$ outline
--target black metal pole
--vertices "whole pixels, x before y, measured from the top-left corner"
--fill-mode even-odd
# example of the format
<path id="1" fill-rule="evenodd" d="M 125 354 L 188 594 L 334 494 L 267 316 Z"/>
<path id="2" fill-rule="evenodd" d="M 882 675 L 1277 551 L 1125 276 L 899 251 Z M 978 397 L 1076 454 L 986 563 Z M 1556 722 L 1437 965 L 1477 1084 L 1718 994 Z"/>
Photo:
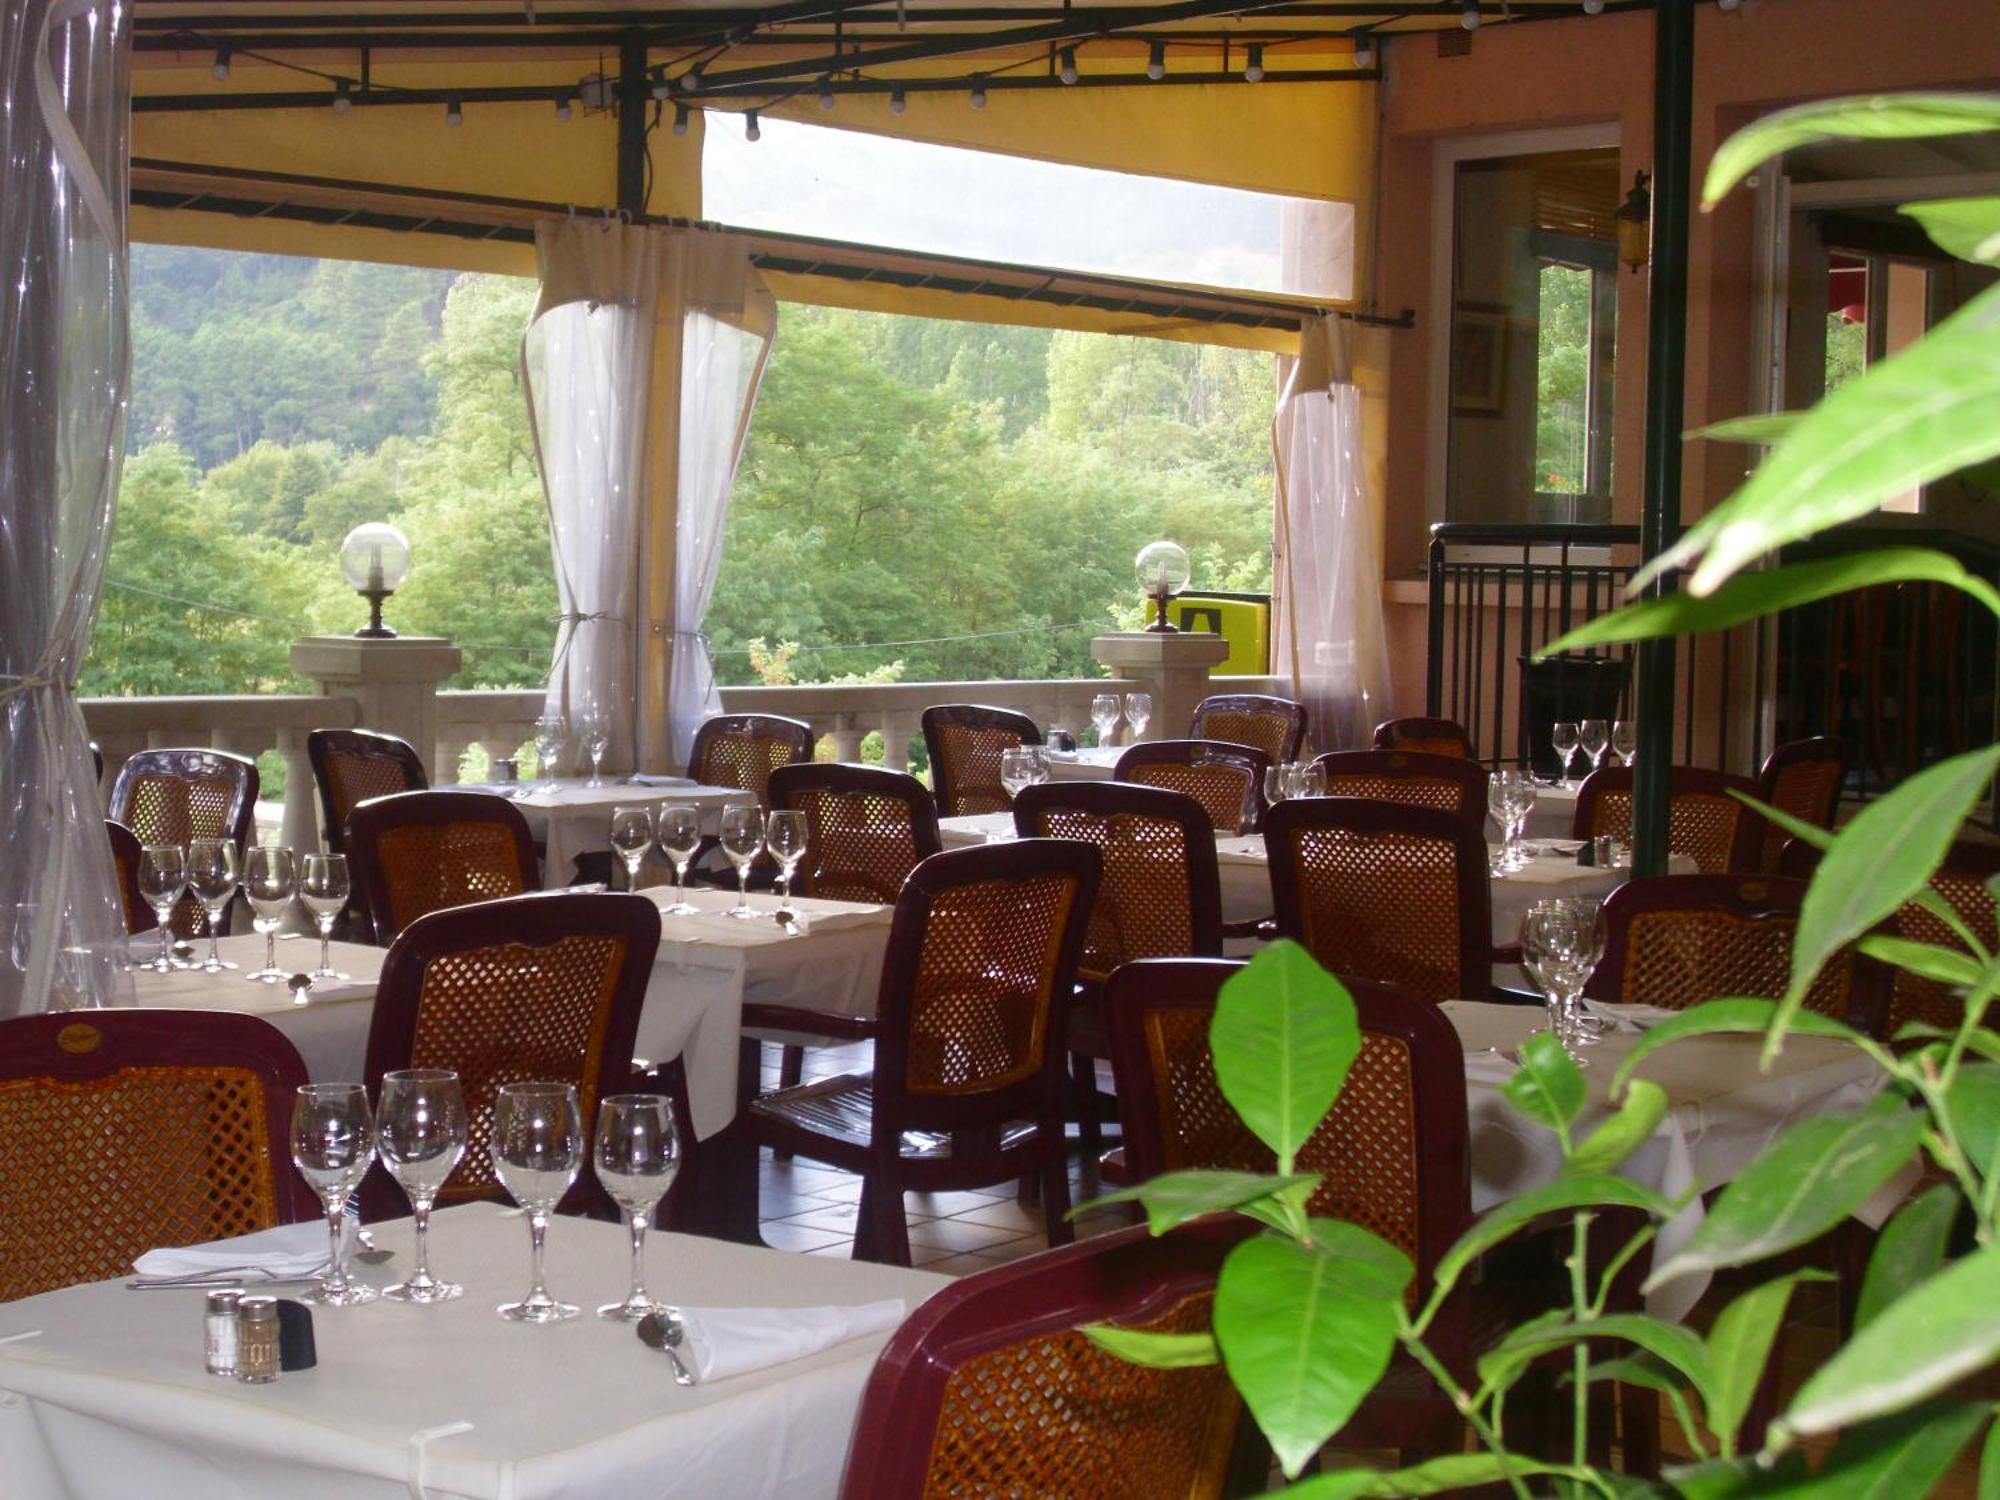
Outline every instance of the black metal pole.
<path id="1" fill-rule="evenodd" d="M 646 213 L 646 157 L 647 113 L 651 102 L 647 63 L 648 51 L 644 33 L 634 28 L 622 33 L 619 48 L 617 167 L 617 201 L 620 211 L 635 216 Z"/>
<path id="2" fill-rule="evenodd" d="M 1691 134 L 1693 101 L 1695 0 L 1660 0 L 1655 11 L 1655 97 L 1652 229 L 1648 315 L 1647 409 L 1640 553 L 1648 559 L 1663 551 L 1679 534 L 1687 311 L 1687 274 L 1691 192 Z M 1636 710 L 1638 752 L 1633 800 L 1634 872 L 1641 875 L 1666 873 L 1675 696 L 1675 644 L 1670 637 L 1639 644 Z M 1675 585 L 1665 579 L 1648 587 L 1649 596 L 1665 592 Z"/>

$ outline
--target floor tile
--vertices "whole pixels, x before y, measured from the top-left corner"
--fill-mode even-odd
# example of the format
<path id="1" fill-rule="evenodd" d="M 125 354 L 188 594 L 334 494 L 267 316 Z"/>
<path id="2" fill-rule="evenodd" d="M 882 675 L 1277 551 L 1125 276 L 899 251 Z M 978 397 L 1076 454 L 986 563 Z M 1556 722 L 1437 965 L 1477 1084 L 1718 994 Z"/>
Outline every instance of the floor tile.
<path id="1" fill-rule="evenodd" d="M 806 1252 L 847 1241 L 850 1237 L 836 1231 L 795 1224 L 781 1220 L 761 1224 L 761 1233 L 766 1243 L 773 1248 L 787 1251 Z"/>
<path id="2" fill-rule="evenodd" d="M 976 1251 L 1023 1237 L 1019 1231 L 969 1223 L 955 1218 L 911 1223 L 909 1231 L 911 1243 L 936 1246 L 956 1251 Z"/>

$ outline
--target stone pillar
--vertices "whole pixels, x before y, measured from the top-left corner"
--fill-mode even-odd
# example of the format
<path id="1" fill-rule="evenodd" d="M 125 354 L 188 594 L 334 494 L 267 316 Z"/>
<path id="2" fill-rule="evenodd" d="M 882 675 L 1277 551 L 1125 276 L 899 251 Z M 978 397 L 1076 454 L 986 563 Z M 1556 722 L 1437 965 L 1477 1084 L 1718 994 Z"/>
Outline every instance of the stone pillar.
<path id="1" fill-rule="evenodd" d="M 408 636 L 380 639 L 343 636 L 320 636 L 301 639 L 290 649 L 293 670 L 313 682 L 320 696 L 351 698 L 357 705 L 356 727 L 399 736 L 410 742 L 428 763 L 434 760 L 438 736 L 436 696 L 439 684 L 459 669 L 463 653 L 448 638 Z"/>
<path id="2" fill-rule="evenodd" d="M 1228 644 L 1221 636 L 1209 633 L 1178 632 L 1174 633 L 1129 632 L 1097 636 L 1092 643 L 1092 657 L 1117 675 L 1140 682 L 1153 698 L 1153 712 L 1144 737 L 1148 740 L 1185 738 L 1196 705 L 1208 695 L 1210 673 L 1228 656 Z"/>

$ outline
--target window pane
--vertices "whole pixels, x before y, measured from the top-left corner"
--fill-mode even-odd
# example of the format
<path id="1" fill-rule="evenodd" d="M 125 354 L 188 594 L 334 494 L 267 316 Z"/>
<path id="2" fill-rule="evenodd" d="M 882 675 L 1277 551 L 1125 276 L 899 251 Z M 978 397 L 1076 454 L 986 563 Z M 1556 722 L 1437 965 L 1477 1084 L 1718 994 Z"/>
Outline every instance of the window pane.
<path id="1" fill-rule="evenodd" d="M 1588 489 L 1588 448 L 1591 339 L 1591 271 L 1561 264 L 1543 264 L 1539 272 L 1536 486 L 1542 492 L 1579 495 Z"/>

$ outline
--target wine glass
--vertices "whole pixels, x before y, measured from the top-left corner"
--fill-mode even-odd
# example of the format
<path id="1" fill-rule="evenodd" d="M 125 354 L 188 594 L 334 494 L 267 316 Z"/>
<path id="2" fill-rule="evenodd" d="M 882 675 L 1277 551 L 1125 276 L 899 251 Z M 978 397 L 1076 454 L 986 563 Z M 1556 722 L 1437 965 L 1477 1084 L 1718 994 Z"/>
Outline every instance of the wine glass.
<path id="1" fill-rule="evenodd" d="M 1000 782 L 1011 799 L 1026 787 L 1036 783 L 1036 770 L 1033 749 L 1026 747 L 1003 749 L 1000 759 Z"/>
<path id="2" fill-rule="evenodd" d="M 1516 767 L 1501 767 L 1489 775 L 1489 809 L 1501 827 L 1503 837 L 1498 869 L 1503 874 L 1523 867 L 1528 861 L 1519 844 L 1519 835 L 1533 806 L 1534 788 L 1528 776 Z"/>
<path id="3" fill-rule="evenodd" d="M 1634 764 L 1637 752 L 1636 725 L 1633 721 L 1619 720 L 1613 722 L 1609 745 L 1622 764 L 1629 767 Z"/>
<path id="4" fill-rule="evenodd" d="M 1558 785 L 1565 790 L 1571 788 L 1570 773 L 1571 761 L 1578 744 L 1578 725 L 1573 721 L 1558 721 L 1551 728 L 1551 746 L 1559 758 L 1560 764 Z"/>
<path id="5" fill-rule="evenodd" d="M 333 1306 L 352 1306 L 374 1301 L 381 1295 L 374 1288 L 351 1280 L 346 1273 L 342 1228 L 347 1200 L 367 1171 L 374 1154 L 374 1127 L 364 1087 L 353 1083 L 317 1083 L 298 1087 L 291 1124 L 291 1152 L 297 1169 L 322 1200 L 329 1228 L 329 1260 L 318 1286 L 302 1294 L 302 1300 Z"/>
<path id="6" fill-rule="evenodd" d="M 780 923 L 788 923 L 793 917 L 790 901 L 790 887 L 794 872 L 806 852 L 808 835 L 805 815 L 799 811 L 778 809 L 771 811 L 765 821 L 765 846 L 780 866 L 778 878 L 779 904 L 776 915 Z"/>
<path id="7" fill-rule="evenodd" d="M 1149 693 L 1134 692 L 1124 695 L 1124 717 L 1130 727 L 1132 740 L 1136 742 L 1141 738 L 1152 714 L 1152 700 Z"/>
<path id="8" fill-rule="evenodd" d="M 739 882 L 739 902 L 726 914 L 737 919 L 753 919 L 757 914 L 747 901 L 747 886 L 750 870 L 764 843 L 761 809 L 754 804 L 730 804 L 723 808 L 720 829 L 720 846 L 737 871 Z"/>
<path id="9" fill-rule="evenodd" d="M 1121 714 L 1120 700 L 1117 694 L 1101 693 L 1094 696 L 1090 710 L 1091 718 L 1098 731 L 1098 744 L 1103 747 L 1109 747 Z"/>
<path id="10" fill-rule="evenodd" d="M 657 1206 L 674 1183 L 679 1164 L 679 1144 L 667 1096 L 641 1093 L 608 1096 L 600 1103 L 593 1163 L 598 1182 L 625 1213 L 631 1238 L 631 1285 L 626 1299 L 597 1308 L 598 1317 L 618 1321 L 636 1321 L 658 1310 L 644 1286 L 644 1250 L 646 1233 Z"/>
<path id="11" fill-rule="evenodd" d="M 1577 1066 L 1588 1066 L 1579 1053 L 1579 1040 L 1565 995 L 1571 972 L 1569 954 L 1573 947 L 1569 934 L 1570 921 L 1556 900 L 1536 902 L 1523 915 L 1520 936 L 1523 969 L 1545 996 L 1550 1030 Z"/>
<path id="12" fill-rule="evenodd" d="M 556 790 L 561 758 L 567 743 L 567 727 L 561 715 L 545 713 L 536 720 L 534 728 L 534 742 L 538 759 L 540 775 L 539 792 L 552 793 Z"/>
<path id="13" fill-rule="evenodd" d="M 628 892 L 639 890 L 641 866 L 654 837 L 652 815 L 647 807 L 635 805 L 622 805 L 615 808 L 611 818 L 610 843 L 626 867 Z"/>
<path id="14" fill-rule="evenodd" d="M 319 966 L 309 975 L 311 979 L 345 979 L 350 977 L 331 968 L 329 944 L 333 924 L 350 897 L 350 875 L 345 855 L 312 853 L 305 856 L 299 888 L 299 899 L 313 917 L 321 939 Z M 305 991 L 295 997 L 298 1003 L 305 1003 Z"/>
<path id="15" fill-rule="evenodd" d="M 590 760 L 591 772 L 586 784 L 594 789 L 606 785 L 600 765 L 610 743 L 610 725 L 608 715 L 593 704 L 587 706 L 577 720 L 576 728 L 579 739 Z"/>
<path id="16" fill-rule="evenodd" d="M 1590 758 L 1593 770 L 1601 768 L 1604 755 L 1609 743 L 1609 725 L 1603 719 L 1585 719 L 1579 722 L 1579 745 Z"/>
<path id="17" fill-rule="evenodd" d="M 237 845 L 233 838 L 195 839 L 189 845 L 187 860 L 188 886 L 205 911 L 209 942 L 208 956 L 201 966 L 203 972 L 215 973 L 235 969 L 237 965 L 220 958 L 218 944 L 220 924 L 235 893 L 240 876 L 240 864 Z"/>
<path id="18" fill-rule="evenodd" d="M 690 914 L 698 909 L 685 899 L 685 883 L 689 865 L 700 847 L 701 834 L 698 810 L 693 805 L 671 804 L 660 807 L 656 823 L 656 837 L 661 849 L 675 868 L 676 900 L 663 909 L 665 914 Z"/>
<path id="19" fill-rule="evenodd" d="M 385 1289 L 383 1296 L 414 1303 L 442 1302 L 461 1296 L 462 1286 L 434 1278 L 429 1268 L 427 1235 L 431 1208 L 467 1148 L 469 1125 L 458 1073 L 443 1069 L 409 1069 L 385 1072 L 382 1082 L 377 1123 L 377 1149 L 386 1169 L 408 1196 L 413 1212 L 415 1231 L 415 1265 L 407 1280 Z"/>
<path id="20" fill-rule="evenodd" d="M 1289 766 L 1280 762 L 1266 767 L 1263 774 L 1263 788 L 1267 806 L 1275 806 L 1288 797 Z"/>
<path id="21" fill-rule="evenodd" d="M 143 847 L 138 874 L 140 892 L 155 914 L 158 922 L 159 948 L 157 958 L 142 967 L 156 973 L 171 973 L 177 967 L 171 955 L 172 934 L 170 925 L 172 912 L 188 882 L 186 858 L 181 846 L 173 844 L 150 844 Z"/>
<path id="22" fill-rule="evenodd" d="M 243 887 L 253 909 L 253 929 L 266 937 L 266 956 L 263 968 L 244 977 L 250 981 L 274 984 L 283 982 L 287 976 L 276 964 L 275 951 L 276 933 L 298 887 L 297 866 L 293 850 L 287 847 L 258 846 L 245 851 Z"/>
<path id="23" fill-rule="evenodd" d="M 1595 896 L 1573 896 L 1560 899 L 1570 918 L 1572 980 L 1566 1003 L 1579 1046 L 1596 1045 L 1602 1026 L 1601 1020 L 1583 1009 L 1581 994 L 1603 956 L 1608 933 L 1602 915 L 1602 898 Z"/>
<path id="24" fill-rule="evenodd" d="M 495 1175 L 528 1216 L 532 1251 L 532 1285 L 522 1300 L 500 1306 L 497 1312 L 505 1319 L 541 1323 L 565 1320 L 579 1315 L 577 1306 L 558 1302 L 547 1290 L 544 1274 L 544 1248 L 549 1215 L 577 1176 L 583 1152 L 583 1134 L 576 1090 L 571 1084 L 530 1082 L 503 1085 L 496 1094 L 491 1151 Z"/>
<path id="25" fill-rule="evenodd" d="M 1325 795 L 1325 770 L 1315 761 L 1300 761 L 1291 763 L 1284 768 L 1285 794 L 1288 798 L 1319 797 Z"/>
<path id="26" fill-rule="evenodd" d="M 1048 782 L 1052 776 L 1046 747 L 1039 745 L 1028 745 L 1020 747 L 1026 754 L 1031 784 L 1039 785 Z"/>

